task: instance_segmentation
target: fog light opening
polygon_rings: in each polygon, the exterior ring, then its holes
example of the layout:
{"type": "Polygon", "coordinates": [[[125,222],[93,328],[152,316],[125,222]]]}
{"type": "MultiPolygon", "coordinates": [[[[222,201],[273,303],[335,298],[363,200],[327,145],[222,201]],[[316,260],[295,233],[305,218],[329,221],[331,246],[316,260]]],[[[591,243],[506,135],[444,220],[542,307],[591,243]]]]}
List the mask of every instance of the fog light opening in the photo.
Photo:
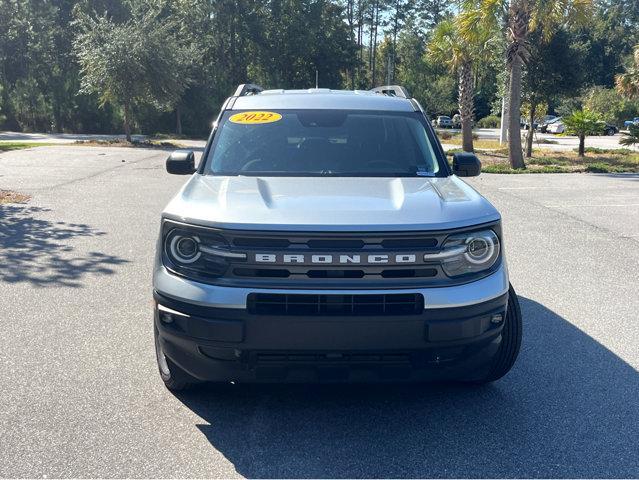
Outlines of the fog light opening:
{"type": "Polygon", "coordinates": [[[504,317],[502,313],[498,313],[500,314],[495,314],[491,316],[491,323],[496,324],[498,324],[502,322],[504,317]]]}

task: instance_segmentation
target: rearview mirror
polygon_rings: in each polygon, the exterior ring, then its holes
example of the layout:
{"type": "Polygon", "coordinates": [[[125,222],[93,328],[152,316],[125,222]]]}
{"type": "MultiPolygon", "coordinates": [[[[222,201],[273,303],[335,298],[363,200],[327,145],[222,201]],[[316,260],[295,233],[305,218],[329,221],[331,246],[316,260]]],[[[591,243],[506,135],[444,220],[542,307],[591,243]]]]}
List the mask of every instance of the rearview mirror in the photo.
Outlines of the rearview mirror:
{"type": "Polygon", "coordinates": [[[453,154],[453,173],[458,176],[464,177],[479,176],[481,169],[481,163],[477,156],[473,153],[465,152],[462,152],[453,154]]]}
{"type": "Polygon", "coordinates": [[[193,151],[185,150],[176,150],[170,154],[166,161],[166,169],[169,174],[188,175],[192,174],[196,171],[195,166],[195,159],[193,151]]]}

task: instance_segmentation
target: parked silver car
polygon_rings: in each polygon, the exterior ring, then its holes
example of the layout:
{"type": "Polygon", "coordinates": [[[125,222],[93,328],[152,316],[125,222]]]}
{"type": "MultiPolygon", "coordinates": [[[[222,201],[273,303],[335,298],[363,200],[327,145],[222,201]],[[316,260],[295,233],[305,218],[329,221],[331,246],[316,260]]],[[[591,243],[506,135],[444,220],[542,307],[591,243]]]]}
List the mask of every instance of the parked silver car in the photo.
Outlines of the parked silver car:
{"type": "Polygon", "coordinates": [[[436,120],[436,127],[439,128],[453,128],[453,120],[448,116],[438,116],[436,120]]]}
{"type": "Polygon", "coordinates": [[[558,134],[566,133],[565,132],[566,129],[561,117],[559,117],[547,125],[546,130],[547,133],[558,134]]]}
{"type": "Polygon", "coordinates": [[[473,153],[455,153],[451,167],[419,103],[403,87],[387,86],[368,91],[298,90],[265,90],[253,85],[241,85],[224,104],[198,166],[192,151],[175,151],[167,161],[167,172],[190,177],[162,214],[153,279],[155,306],[155,343],[160,376],[169,389],[181,389],[200,382],[394,381],[453,380],[479,383],[495,381],[511,370],[520,349],[522,322],[517,297],[509,282],[498,210],[459,177],[480,175],[480,162],[473,153]]]}

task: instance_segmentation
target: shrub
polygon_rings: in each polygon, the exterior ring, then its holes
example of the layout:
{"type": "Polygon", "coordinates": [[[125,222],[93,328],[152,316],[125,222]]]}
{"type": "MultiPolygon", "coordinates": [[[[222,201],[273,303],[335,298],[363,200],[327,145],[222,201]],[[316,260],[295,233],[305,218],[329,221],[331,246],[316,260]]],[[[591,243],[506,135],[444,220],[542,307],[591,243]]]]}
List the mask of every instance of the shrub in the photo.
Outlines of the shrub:
{"type": "Polygon", "coordinates": [[[631,168],[626,168],[622,166],[618,166],[612,165],[602,162],[597,162],[586,165],[585,171],[589,173],[618,173],[631,172],[634,170],[631,168]]]}
{"type": "MultiPolygon", "coordinates": [[[[607,148],[589,147],[585,147],[585,153],[604,154],[630,155],[634,153],[632,150],[625,148],[619,148],[613,149],[607,148]]],[[[574,149],[575,152],[578,152],[578,149],[574,149]]]]}
{"type": "Polygon", "coordinates": [[[547,173],[568,173],[572,171],[568,168],[556,165],[546,165],[535,168],[521,169],[512,169],[509,164],[493,164],[482,167],[482,172],[487,173],[510,174],[524,174],[547,173]]]}
{"type": "Polygon", "coordinates": [[[500,125],[500,117],[499,117],[495,115],[490,115],[481,119],[477,122],[477,126],[480,128],[498,128],[500,125]]]}
{"type": "Polygon", "coordinates": [[[449,132],[443,131],[445,132],[442,132],[438,133],[439,137],[443,140],[447,140],[452,138],[452,134],[449,132]]]}

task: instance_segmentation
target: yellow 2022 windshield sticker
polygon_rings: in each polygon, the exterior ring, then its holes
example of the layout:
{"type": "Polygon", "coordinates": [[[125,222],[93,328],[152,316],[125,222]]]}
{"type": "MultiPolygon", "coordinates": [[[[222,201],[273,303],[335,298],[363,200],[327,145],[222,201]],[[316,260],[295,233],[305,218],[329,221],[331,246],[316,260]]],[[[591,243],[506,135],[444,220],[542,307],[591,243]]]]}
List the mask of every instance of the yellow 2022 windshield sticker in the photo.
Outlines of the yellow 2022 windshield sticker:
{"type": "Polygon", "coordinates": [[[282,119],[282,115],[274,112],[262,111],[249,111],[232,115],[229,119],[231,122],[239,124],[262,124],[276,122],[282,119]]]}

